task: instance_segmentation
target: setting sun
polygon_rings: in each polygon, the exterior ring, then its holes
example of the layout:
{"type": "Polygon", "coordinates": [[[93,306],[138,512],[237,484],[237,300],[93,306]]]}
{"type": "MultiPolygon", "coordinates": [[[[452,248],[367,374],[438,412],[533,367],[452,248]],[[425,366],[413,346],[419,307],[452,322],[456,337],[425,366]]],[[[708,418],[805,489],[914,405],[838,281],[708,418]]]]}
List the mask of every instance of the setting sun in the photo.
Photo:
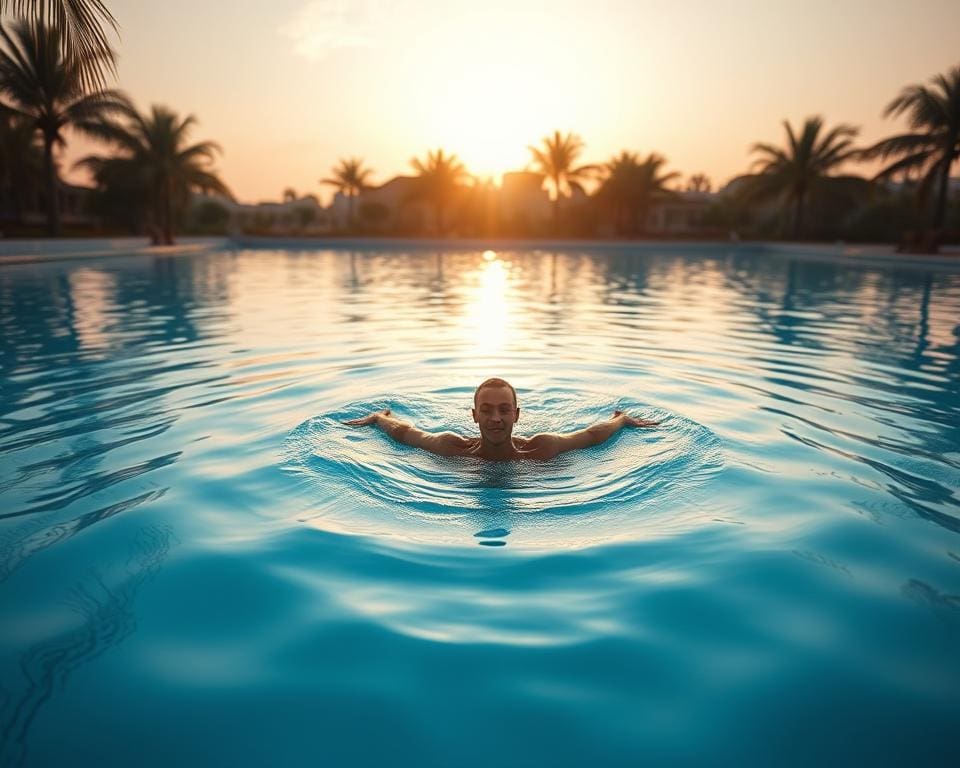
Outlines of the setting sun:
{"type": "Polygon", "coordinates": [[[504,172],[523,169],[530,161],[528,145],[535,144],[550,128],[553,118],[547,116],[565,112],[563,95],[541,87],[540,73],[529,68],[524,69],[507,60],[498,60],[488,53],[480,59],[471,57],[457,63],[452,77],[444,81],[437,99],[433,101],[428,112],[427,123],[440,142],[458,155],[473,174],[483,179],[490,177],[498,183],[504,172]]]}

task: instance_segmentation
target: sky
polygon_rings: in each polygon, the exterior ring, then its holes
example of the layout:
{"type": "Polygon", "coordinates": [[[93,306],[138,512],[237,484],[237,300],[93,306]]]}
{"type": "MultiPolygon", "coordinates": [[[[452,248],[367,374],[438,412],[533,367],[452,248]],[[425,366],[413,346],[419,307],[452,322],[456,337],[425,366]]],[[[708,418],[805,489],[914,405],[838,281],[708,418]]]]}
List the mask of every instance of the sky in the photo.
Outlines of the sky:
{"type": "MultiPolygon", "coordinates": [[[[953,0],[809,0],[803,3],[762,0],[547,0],[271,0],[106,0],[120,26],[118,83],[142,110],[159,103],[198,118],[193,140],[216,140],[224,150],[216,167],[241,202],[278,200],[287,187],[329,200],[332,188],[319,184],[341,157],[358,156],[372,169],[375,184],[411,172],[410,159],[440,147],[457,154],[471,172],[497,181],[504,171],[523,169],[530,162],[529,146],[556,130],[577,132],[586,143],[582,161],[601,164],[624,149],[667,156],[668,170],[709,175],[715,188],[750,168],[752,143],[784,141],[783,119],[799,124],[807,116],[822,114],[829,125],[848,123],[861,127],[861,143],[868,144],[905,128],[903,121],[882,117],[884,107],[906,84],[919,83],[960,64],[960,2],[953,0]]],[[[63,156],[64,169],[96,147],[74,140],[63,156]]]]}

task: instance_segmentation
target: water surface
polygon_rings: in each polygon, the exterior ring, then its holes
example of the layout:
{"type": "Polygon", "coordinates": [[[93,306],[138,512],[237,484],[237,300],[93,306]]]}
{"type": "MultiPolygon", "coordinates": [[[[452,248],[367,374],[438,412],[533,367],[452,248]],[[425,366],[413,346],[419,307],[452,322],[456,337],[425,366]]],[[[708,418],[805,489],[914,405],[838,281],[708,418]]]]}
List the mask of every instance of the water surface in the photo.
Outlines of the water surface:
{"type": "Polygon", "coordinates": [[[949,764],[955,755],[960,679],[960,272],[842,265],[718,249],[678,252],[413,250],[381,249],[323,251],[226,250],[190,257],[144,257],[4,267],[0,282],[0,765],[372,765],[391,761],[422,765],[787,763],[949,764]],[[471,389],[489,375],[507,377],[520,390],[521,432],[580,427],[620,406],[663,419],[660,429],[623,432],[612,443],[545,464],[495,465],[420,455],[374,431],[345,428],[340,419],[386,405],[427,428],[471,432],[471,389]]]}

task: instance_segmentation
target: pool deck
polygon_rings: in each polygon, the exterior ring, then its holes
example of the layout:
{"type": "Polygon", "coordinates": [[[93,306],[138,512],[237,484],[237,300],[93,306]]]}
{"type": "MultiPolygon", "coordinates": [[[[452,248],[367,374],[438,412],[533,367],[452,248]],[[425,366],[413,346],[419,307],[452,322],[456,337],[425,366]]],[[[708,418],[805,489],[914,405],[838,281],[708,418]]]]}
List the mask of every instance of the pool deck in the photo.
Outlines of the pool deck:
{"type": "Polygon", "coordinates": [[[458,251],[471,250],[511,250],[522,249],[542,252],[553,250],[621,251],[626,248],[642,253],[694,253],[724,257],[735,251],[819,261],[837,261],[866,266],[896,266],[908,268],[960,269],[960,246],[946,246],[938,255],[909,255],[896,252],[893,246],[838,243],[798,243],[761,241],[641,240],[549,240],[480,238],[466,239],[392,238],[319,238],[237,236],[233,237],[187,237],[172,246],[152,246],[145,238],[0,240],[0,266],[6,265],[81,259],[97,259],[114,256],[173,256],[228,249],[254,249],[341,250],[375,248],[397,250],[449,249],[458,251]]]}
{"type": "Polygon", "coordinates": [[[97,239],[0,239],[0,265],[84,259],[96,259],[105,257],[143,255],[160,256],[183,255],[231,246],[231,240],[223,237],[203,237],[183,238],[174,246],[159,246],[151,245],[148,238],[125,238],[97,239]]]}

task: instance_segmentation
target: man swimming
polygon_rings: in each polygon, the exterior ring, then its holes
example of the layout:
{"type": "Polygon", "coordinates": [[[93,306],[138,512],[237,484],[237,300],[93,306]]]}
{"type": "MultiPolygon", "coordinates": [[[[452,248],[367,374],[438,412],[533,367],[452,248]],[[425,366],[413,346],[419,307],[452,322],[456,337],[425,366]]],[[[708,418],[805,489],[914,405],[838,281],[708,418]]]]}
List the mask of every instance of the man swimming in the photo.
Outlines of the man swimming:
{"type": "Polygon", "coordinates": [[[512,430],[520,415],[515,389],[503,379],[490,378],[480,384],[474,394],[473,420],[479,425],[480,437],[469,438],[450,432],[433,433],[424,431],[392,416],[389,409],[345,422],[349,426],[377,426],[399,442],[443,456],[472,457],[496,461],[525,459],[532,460],[548,460],[564,452],[601,444],[625,427],[654,427],[660,422],[636,418],[617,410],[611,418],[576,432],[563,434],[545,433],[528,437],[513,437],[512,430]]]}

